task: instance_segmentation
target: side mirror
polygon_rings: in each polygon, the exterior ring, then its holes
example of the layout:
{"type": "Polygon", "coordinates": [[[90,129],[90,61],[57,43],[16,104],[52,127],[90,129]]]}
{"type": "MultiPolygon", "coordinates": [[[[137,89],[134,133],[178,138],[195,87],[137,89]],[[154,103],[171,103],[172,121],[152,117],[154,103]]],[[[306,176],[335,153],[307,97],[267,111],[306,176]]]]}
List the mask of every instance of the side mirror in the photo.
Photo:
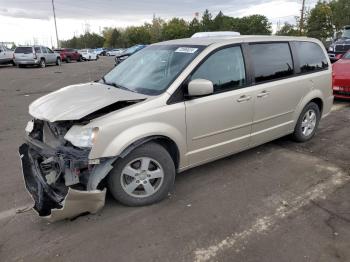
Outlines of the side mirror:
{"type": "Polygon", "coordinates": [[[203,79],[197,79],[190,81],[188,85],[188,94],[190,97],[194,97],[208,95],[212,94],[214,91],[213,83],[209,80],[203,79]]]}

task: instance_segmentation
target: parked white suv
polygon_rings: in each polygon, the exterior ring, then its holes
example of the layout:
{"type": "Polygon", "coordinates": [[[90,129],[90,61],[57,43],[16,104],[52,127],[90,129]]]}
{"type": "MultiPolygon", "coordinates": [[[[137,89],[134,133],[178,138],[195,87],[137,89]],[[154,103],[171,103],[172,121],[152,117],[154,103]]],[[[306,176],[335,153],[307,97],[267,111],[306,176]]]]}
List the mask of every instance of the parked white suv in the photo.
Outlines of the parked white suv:
{"type": "Polygon", "coordinates": [[[165,198],[173,186],[176,173],[256,146],[286,135],[291,135],[298,142],[308,141],[314,136],[321,118],[329,114],[333,103],[330,62],[325,49],[320,41],[308,38],[255,36],[239,36],[230,38],[194,38],[169,41],[151,45],[132,56],[106,74],[100,81],[69,86],[40,98],[30,105],[29,112],[34,119],[28,123],[26,141],[20,148],[20,152],[26,186],[35,201],[35,208],[41,216],[46,216],[54,220],[75,215],[86,211],[94,213],[104,205],[105,183],[115,199],[126,205],[137,206],[152,204],[165,198]]]}
{"type": "Polygon", "coordinates": [[[13,51],[5,46],[5,45],[0,44],[0,64],[14,64],[13,59],[13,51]]]}

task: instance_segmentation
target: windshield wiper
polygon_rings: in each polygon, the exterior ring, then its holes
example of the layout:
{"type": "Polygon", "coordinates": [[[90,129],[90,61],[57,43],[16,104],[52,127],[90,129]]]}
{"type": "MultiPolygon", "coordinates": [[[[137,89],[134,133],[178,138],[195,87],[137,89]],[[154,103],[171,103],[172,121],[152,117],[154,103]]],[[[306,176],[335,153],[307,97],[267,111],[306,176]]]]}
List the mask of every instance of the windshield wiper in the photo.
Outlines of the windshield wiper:
{"type": "Polygon", "coordinates": [[[128,91],[135,92],[135,91],[129,89],[123,86],[119,85],[115,83],[107,82],[103,76],[102,79],[104,83],[104,84],[115,87],[121,89],[128,91]]]}

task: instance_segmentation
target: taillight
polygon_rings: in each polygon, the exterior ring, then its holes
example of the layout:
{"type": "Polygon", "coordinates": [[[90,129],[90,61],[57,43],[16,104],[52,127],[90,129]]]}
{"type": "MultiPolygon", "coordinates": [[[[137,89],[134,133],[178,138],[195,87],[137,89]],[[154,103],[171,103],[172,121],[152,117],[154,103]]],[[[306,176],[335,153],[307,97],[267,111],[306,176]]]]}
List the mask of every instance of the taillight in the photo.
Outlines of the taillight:
{"type": "Polygon", "coordinates": [[[343,55],[344,54],[337,54],[336,57],[336,59],[341,59],[343,55]]]}

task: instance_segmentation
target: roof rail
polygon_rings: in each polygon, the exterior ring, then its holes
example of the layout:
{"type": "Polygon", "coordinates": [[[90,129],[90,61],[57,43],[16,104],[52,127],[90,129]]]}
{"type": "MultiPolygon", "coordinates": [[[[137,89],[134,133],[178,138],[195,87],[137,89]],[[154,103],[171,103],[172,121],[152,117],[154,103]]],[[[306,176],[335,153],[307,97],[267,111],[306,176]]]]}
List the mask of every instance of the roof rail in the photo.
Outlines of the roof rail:
{"type": "Polygon", "coordinates": [[[239,32],[229,31],[215,31],[213,32],[198,32],[192,35],[191,38],[209,37],[222,37],[235,36],[239,36],[240,34],[239,32]]]}

